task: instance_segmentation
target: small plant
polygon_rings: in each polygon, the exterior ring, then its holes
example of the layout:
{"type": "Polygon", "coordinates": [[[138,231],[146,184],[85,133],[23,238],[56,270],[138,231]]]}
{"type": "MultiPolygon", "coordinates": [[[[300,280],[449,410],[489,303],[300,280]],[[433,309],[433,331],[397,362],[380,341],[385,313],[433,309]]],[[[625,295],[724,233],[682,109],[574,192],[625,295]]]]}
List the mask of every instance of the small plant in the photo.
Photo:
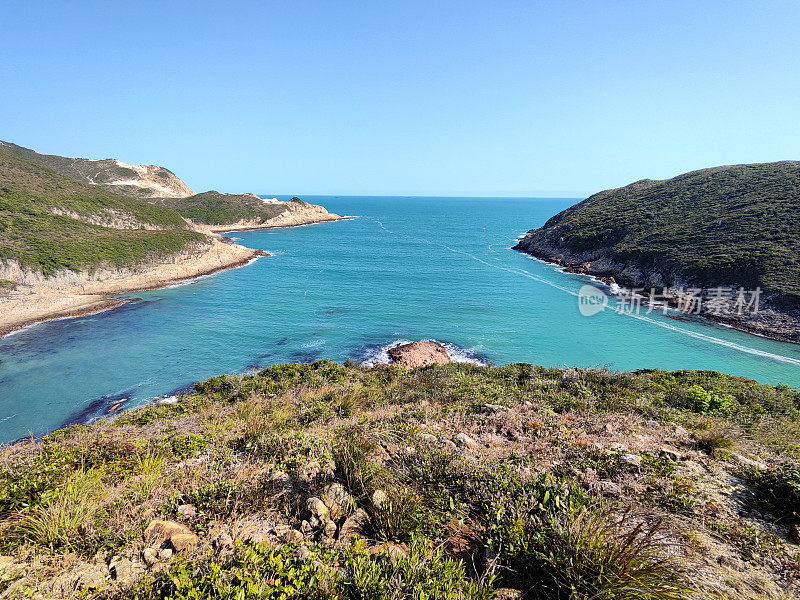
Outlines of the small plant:
{"type": "Polygon", "coordinates": [[[162,482],[165,465],[165,458],[163,454],[151,448],[137,456],[137,463],[134,469],[135,476],[133,480],[133,488],[140,497],[147,499],[158,484],[162,482]]]}
{"type": "Polygon", "coordinates": [[[372,522],[377,538],[384,540],[406,541],[411,537],[420,525],[423,505],[420,495],[412,488],[400,485],[393,485],[386,490],[386,497],[378,506],[373,508],[372,515],[372,522]]]}
{"type": "Polygon", "coordinates": [[[684,402],[687,408],[693,411],[706,414],[711,412],[718,411],[724,414],[730,411],[737,401],[729,395],[722,395],[710,392],[696,384],[689,387],[684,394],[684,402]]]}
{"type": "Polygon", "coordinates": [[[17,530],[18,534],[23,538],[45,546],[58,547],[69,547],[74,543],[81,530],[89,524],[99,509],[106,492],[102,479],[103,472],[97,468],[89,471],[74,473],[63,486],[53,492],[46,503],[36,506],[21,516],[17,530]]]}
{"type": "Polygon", "coordinates": [[[749,469],[740,473],[756,492],[756,498],[759,504],[771,512],[782,522],[794,524],[800,523],[800,469],[787,466],[783,466],[767,470],[749,469]]]}
{"type": "Polygon", "coordinates": [[[660,506],[672,512],[690,515],[693,513],[696,501],[696,492],[694,482],[690,479],[680,477],[676,477],[669,482],[669,488],[664,492],[662,496],[656,499],[655,503],[660,506]]]}
{"type": "Polygon", "coordinates": [[[359,427],[347,427],[338,433],[333,450],[337,473],[342,477],[350,491],[356,495],[369,494],[373,488],[372,483],[380,468],[371,457],[377,446],[377,442],[372,436],[368,435],[359,427]]]}
{"type": "Polygon", "coordinates": [[[684,600],[690,596],[690,587],[684,578],[680,565],[669,557],[661,522],[648,524],[643,521],[631,523],[627,514],[617,518],[607,514],[583,510],[574,514],[564,513],[552,515],[539,524],[538,531],[531,531],[531,541],[528,553],[515,563],[532,579],[534,598],[585,598],[659,600],[684,600]]]}
{"type": "Polygon", "coordinates": [[[702,433],[696,436],[697,443],[700,448],[709,454],[714,455],[718,454],[733,447],[736,443],[730,436],[728,432],[722,429],[716,428],[702,433]]]}
{"type": "Polygon", "coordinates": [[[196,434],[177,435],[169,441],[173,453],[180,458],[186,458],[193,457],[206,448],[210,441],[208,436],[196,434]]]}

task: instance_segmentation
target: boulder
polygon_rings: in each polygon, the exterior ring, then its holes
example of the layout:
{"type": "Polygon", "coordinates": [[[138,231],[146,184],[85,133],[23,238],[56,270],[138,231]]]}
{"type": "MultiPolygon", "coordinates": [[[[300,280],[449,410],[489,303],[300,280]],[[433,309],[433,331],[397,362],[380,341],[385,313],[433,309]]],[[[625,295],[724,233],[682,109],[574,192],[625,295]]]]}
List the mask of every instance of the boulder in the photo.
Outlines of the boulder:
{"type": "Polygon", "coordinates": [[[118,585],[123,588],[128,588],[132,586],[139,580],[146,570],[145,564],[137,559],[131,559],[126,557],[114,556],[109,563],[109,570],[112,577],[118,585]]]}
{"type": "Polygon", "coordinates": [[[181,524],[172,521],[156,520],[152,520],[145,530],[144,535],[145,544],[149,547],[160,548],[168,542],[171,542],[174,537],[178,535],[189,535],[196,538],[189,528],[181,524]]]}
{"type": "Polygon", "coordinates": [[[329,512],[328,506],[318,497],[312,496],[307,499],[306,507],[311,516],[316,518],[321,522],[325,520],[329,512]]]}
{"type": "Polygon", "coordinates": [[[456,435],[453,439],[454,442],[460,446],[465,447],[469,449],[479,449],[480,445],[471,438],[466,434],[462,432],[456,435]]]}
{"type": "Polygon", "coordinates": [[[365,533],[370,521],[368,514],[363,509],[359,508],[349,517],[345,521],[340,528],[338,541],[339,545],[345,546],[348,545],[353,537],[358,536],[365,537],[365,533]]]}
{"type": "Polygon", "coordinates": [[[189,519],[193,518],[197,516],[197,510],[195,506],[191,504],[185,504],[178,507],[177,511],[179,515],[185,519],[189,519]]]}
{"type": "Polygon", "coordinates": [[[329,510],[331,519],[337,519],[348,511],[352,503],[352,499],[350,495],[342,485],[338,483],[332,483],[325,486],[322,491],[320,497],[322,501],[329,510]]]}
{"type": "Polygon", "coordinates": [[[409,343],[400,345],[389,349],[388,353],[393,362],[404,366],[410,369],[431,365],[444,365],[452,362],[445,348],[441,344],[431,341],[416,341],[409,343]]]}

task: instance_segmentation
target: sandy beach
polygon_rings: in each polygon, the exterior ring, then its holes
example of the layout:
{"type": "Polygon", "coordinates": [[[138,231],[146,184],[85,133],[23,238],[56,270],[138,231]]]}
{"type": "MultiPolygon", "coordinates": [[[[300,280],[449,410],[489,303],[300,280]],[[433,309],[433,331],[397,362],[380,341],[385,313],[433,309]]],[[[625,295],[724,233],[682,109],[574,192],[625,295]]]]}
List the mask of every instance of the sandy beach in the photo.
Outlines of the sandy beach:
{"type": "Polygon", "coordinates": [[[92,273],[64,273],[57,277],[43,279],[33,276],[13,290],[0,295],[0,336],[42,321],[86,315],[118,306],[124,302],[114,296],[119,294],[163,287],[170,284],[246,264],[259,256],[266,255],[263,251],[226,243],[215,238],[210,244],[193,253],[187,252],[170,258],[168,262],[161,262],[135,270],[98,270],[92,273]]]}

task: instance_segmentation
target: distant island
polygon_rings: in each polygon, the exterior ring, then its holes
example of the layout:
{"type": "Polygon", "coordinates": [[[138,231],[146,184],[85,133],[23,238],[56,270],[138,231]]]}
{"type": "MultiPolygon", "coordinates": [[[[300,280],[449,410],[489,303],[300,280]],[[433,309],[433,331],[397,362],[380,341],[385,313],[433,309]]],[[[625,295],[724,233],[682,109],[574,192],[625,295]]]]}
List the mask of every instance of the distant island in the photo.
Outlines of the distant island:
{"type": "Polygon", "coordinates": [[[132,165],[113,159],[96,160],[45,155],[12,143],[0,142],[0,335],[37,321],[92,312],[121,304],[114,294],[157,287],[244,264],[265,252],[226,242],[216,231],[291,226],[342,219],[323,208],[294,198],[290,201],[264,200],[252,194],[224,194],[214,191],[197,194],[169,170],[156,165],[132,165]]]}
{"type": "Polygon", "coordinates": [[[552,217],[542,228],[531,230],[518,241],[516,249],[565,267],[567,271],[592,275],[627,288],[638,288],[646,296],[654,290],[670,304],[680,304],[691,293],[700,296],[697,314],[749,332],[785,341],[800,343],[800,162],[789,161],[773,163],[727,166],[699,170],[661,181],[643,180],[618,189],[602,191],[552,217]],[[758,310],[736,310],[739,289],[747,289],[749,302],[757,289],[758,310]]]}

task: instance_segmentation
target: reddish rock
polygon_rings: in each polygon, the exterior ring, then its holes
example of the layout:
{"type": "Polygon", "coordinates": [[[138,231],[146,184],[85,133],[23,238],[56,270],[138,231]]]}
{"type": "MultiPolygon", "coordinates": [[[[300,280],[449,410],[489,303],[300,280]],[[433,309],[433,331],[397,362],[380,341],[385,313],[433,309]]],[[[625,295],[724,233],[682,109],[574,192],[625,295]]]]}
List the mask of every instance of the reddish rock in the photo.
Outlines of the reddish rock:
{"type": "Polygon", "coordinates": [[[451,361],[444,346],[432,341],[416,341],[389,349],[388,353],[393,362],[400,364],[410,369],[431,365],[440,365],[449,364],[451,361]]]}

